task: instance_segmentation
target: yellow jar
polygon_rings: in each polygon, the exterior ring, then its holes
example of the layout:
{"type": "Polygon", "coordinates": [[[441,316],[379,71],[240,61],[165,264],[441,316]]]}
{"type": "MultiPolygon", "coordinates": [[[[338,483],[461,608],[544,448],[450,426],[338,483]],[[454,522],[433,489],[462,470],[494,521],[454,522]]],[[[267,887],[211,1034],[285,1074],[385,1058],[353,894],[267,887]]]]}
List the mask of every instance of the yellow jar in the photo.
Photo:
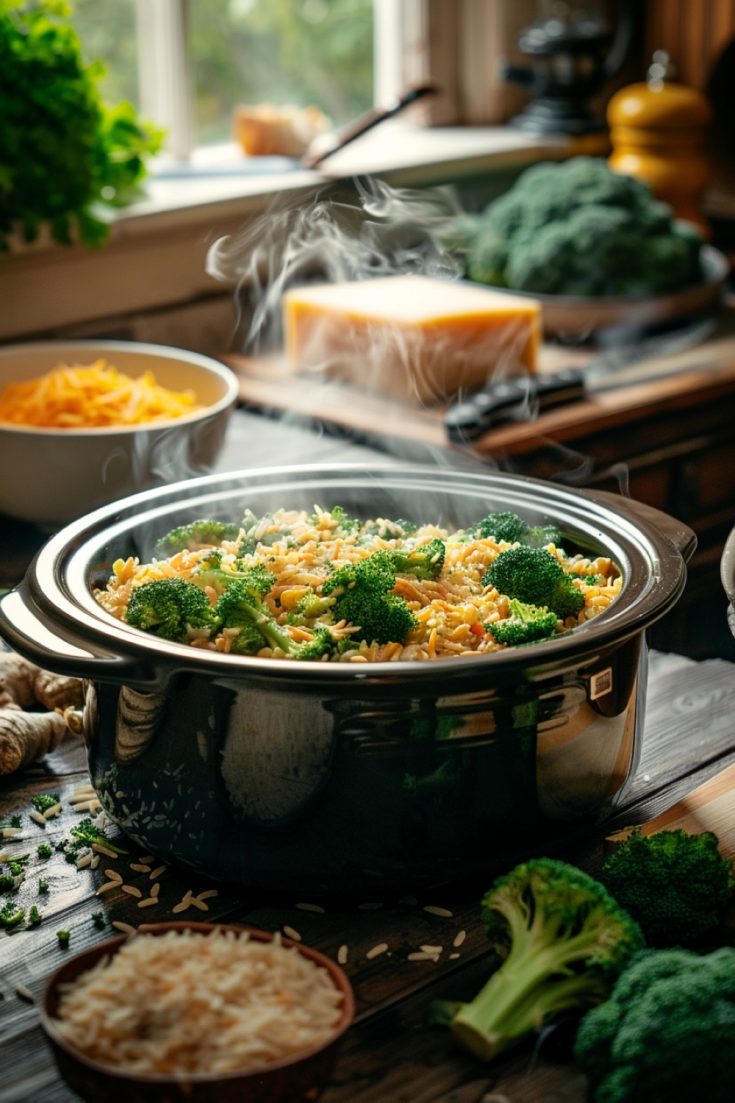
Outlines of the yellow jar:
{"type": "Polygon", "coordinates": [[[692,222],[708,237],[709,229],[700,212],[701,195],[709,179],[710,167],[706,144],[712,113],[708,99],[697,90],[666,79],[652,79],[637,83],[619,90],[609,101],[607,113],[612,152],[607,162],[612,170],[639,179],[648,185],[656,197],[671,205],[678,217],[692,222]]]}

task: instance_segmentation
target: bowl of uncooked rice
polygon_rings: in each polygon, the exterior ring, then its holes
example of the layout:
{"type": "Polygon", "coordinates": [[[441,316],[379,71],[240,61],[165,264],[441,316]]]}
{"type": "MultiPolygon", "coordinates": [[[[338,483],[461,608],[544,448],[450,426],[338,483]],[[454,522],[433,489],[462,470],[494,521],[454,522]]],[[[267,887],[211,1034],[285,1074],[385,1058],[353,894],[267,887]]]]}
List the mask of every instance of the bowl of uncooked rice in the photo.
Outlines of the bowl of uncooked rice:
{"type": "Polygon", "coordinates": [[[143,926],[134,934],[111,939],[67,961],[48,981],[41,1018],[64,1080],[85,1099],[241,1101],[276,1103],[316,1099],[331,1073],[339,1044],[354,1015],[354,997],[345,973],[324,954],[273,933],[224,924],[173,922],[143,926]]]}

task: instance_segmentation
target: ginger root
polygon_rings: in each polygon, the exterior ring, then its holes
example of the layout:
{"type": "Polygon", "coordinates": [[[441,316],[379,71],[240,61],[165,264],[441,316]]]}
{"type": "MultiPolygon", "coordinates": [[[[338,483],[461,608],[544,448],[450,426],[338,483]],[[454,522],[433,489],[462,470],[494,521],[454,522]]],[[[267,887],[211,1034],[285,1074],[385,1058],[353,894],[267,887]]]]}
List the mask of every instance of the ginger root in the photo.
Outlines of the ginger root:
{"type": "Polygon", "coordinates": [[[56,748],[69,731],[79,732],[79,718],[75,710],[83,705],[83,689],[81,680],[58,675],[44,670],[13,652],[0,652],[0,775],[6,775],[31,764],[56,748]],[[40,706],[48,711],[43,712],[23,711],[40,706]]]}

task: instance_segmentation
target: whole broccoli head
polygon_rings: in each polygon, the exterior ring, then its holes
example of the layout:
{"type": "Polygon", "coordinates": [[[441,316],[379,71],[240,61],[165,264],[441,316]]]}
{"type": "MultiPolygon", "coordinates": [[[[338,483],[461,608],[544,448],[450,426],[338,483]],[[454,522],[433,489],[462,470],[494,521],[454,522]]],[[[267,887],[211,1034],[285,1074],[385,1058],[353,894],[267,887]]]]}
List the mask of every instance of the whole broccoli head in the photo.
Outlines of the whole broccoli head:
{"type": "Polygon", "coordinates": [[[547,608],[562,618],[578,614],[584,604],[584,597],[581,591],[575,587],[572,577],[565,572],[554,555],[544,549],[518,545],[500,553],[487,569],[482,580],[484,585],[492,585],[502,594],[524,603],[547,608]]]}
{"type": "Polygon", "coordinates": [[[577,868],[559,860],[540,858],[525,862],[497,880],[482,900],[482,920],[491,944],[505,961],[471,1002],[460,1006],[451,1021],[451,1029],[460,1042],[482,1060],[489,1060],[564,1010],[596,1004],[605,999],[622,969],[643,945],[641,930],[600,883],[577,868]]]}
{"type": "Polygon", "coordinates": [[[125,614],[126,621],[132,626],[167,640],[175,642],[186,642],[188,628],[216,627],[216,617],[203,590],[196,585],[179,578],[165,578],[148,582],[133,589],[125,614]]]}
{"type": "Polygon", "coordinates": [[[509,511],[499,511],[490,513],[466,529],[467,533],[477,539],[484,539],[493,538],[497,541],[514,542],[521,541],[528,531],[527,523],[518,515],[509,511]]]}
{"type": "Polygon", "coordinates": [[[577,1064],[590,1079],[596,1103],[689,1103],[700,1098],[708,1103],[732,1103],[735,1081],[735,949],[726,947],[703,956],[684,949],[646,951],[636,956],[617,981],[608,1000],[584,1016],[577,1034],[574,1053],[577,1064]]]}
{"type": "Polygon", "coordinates": [[[690,834],[681,829],[662,831],[646,836],[637,831],[615,848],[603,864],[599,879],[639,923],[649,944],[657,946],[694,945],[718,928],[732,899],[735,882],[732,863],[719,853],[717,836],[710,832],[690,834]]]}
{"type": "Polygon", "coordinates": [[[507,193],[488,205],[467,249],[466,272],[472,280],[533,293],[587,296],[616,295],[652,295],[696,281],[701,276],[700,255],[702,240],[695,228],[674,222],[670,207],[654,199],[649,187],[635,179],[612,171],[603,158],[576,157],[560,163],[541,163],[526,170],[507,193]]]}

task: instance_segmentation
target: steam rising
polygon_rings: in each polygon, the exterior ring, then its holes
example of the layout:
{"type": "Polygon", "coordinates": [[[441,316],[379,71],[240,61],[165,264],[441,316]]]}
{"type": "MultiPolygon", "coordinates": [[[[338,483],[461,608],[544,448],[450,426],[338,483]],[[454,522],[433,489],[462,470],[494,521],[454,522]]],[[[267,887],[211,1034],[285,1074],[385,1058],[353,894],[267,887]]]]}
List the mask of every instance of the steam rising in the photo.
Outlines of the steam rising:
{"type": "MultiPolygon", "coordinates": [[[[456,280],[464,276],[462,262],[448,250],[452,221],[464,212],[454,188],[398,189],[372,177],[353,180],[347,190],[327,186],[312,197],[278,195],[264,215],[249,222],[241,232],[217,240],[208,252],[206,267],[209,276],[236,288],[237,340],[240,350],[253,357],[282,351],[284,341],[282,299],[288,289],[311,284],[339,283],[412,274],[456,280]]],[[[396,333],[388,334],[373,329],[346,371],[336,370],[328,360],[309,362],[309,388],[295,384],[289,395],[290,411],[282,420],[322,430],[312,411],[317,408],[355,408],[355,390],[343,383],[358,383],[365,396],[404,398],[414,407],[443,401],[447,397],[432,368],[419,386],[416,382],[416,350],[404,345],[396,349],[396,333]],[[398,360],[402,361],[402,372],[393,371],[398,360]]],[[[431,461],[442,467],[477,468],[497,465],[493,460],[479,456],[470,447],[434,445],[408,438],[401,420],[401,402],[383,401],[384,423],[379,439],[368,430],[369,440],[393,456],[420,462],[431,461]]],[[[517,373],[520,359],[518,336],[499,342],[497,333],[489,333],[487,343],[478,350],[486,365],[482,379],[474,378],[470,386],[476,387],[517,373]]],[[[558,480],[582,486],[593,472],[592,460],[549,440],[546,444],[558,457],[558,480]]],[[[531,391],[520,417],[532,420],[538,411],[531,391]]],[[[443,349],[436,348],[436,363],[442,364],[443,349]]],[[[444,440],[439,416],[436,440],[444,440]]]]}
{"type": "Polygon", "coordinates": [[[462,272],[460,263],[442,245],[442,231],[461,209],[451,190],[439,189],[423,192],[393,189],[383,182],[371,179],[355,181],[358,202],[320,192],[311,203],[301,197],[279,198],[264,216],[251,222],[241,233],[219,239],[209,250],[206,266],[208,274],[219,280],[237,286],[239,306],[248,301],[252,312],[245,341],[246,350],[253,353],[278,346],[281,336],[281,298],[287,288],[313,282],[333,283],[410,273],[458,279],[462,272]]]}

